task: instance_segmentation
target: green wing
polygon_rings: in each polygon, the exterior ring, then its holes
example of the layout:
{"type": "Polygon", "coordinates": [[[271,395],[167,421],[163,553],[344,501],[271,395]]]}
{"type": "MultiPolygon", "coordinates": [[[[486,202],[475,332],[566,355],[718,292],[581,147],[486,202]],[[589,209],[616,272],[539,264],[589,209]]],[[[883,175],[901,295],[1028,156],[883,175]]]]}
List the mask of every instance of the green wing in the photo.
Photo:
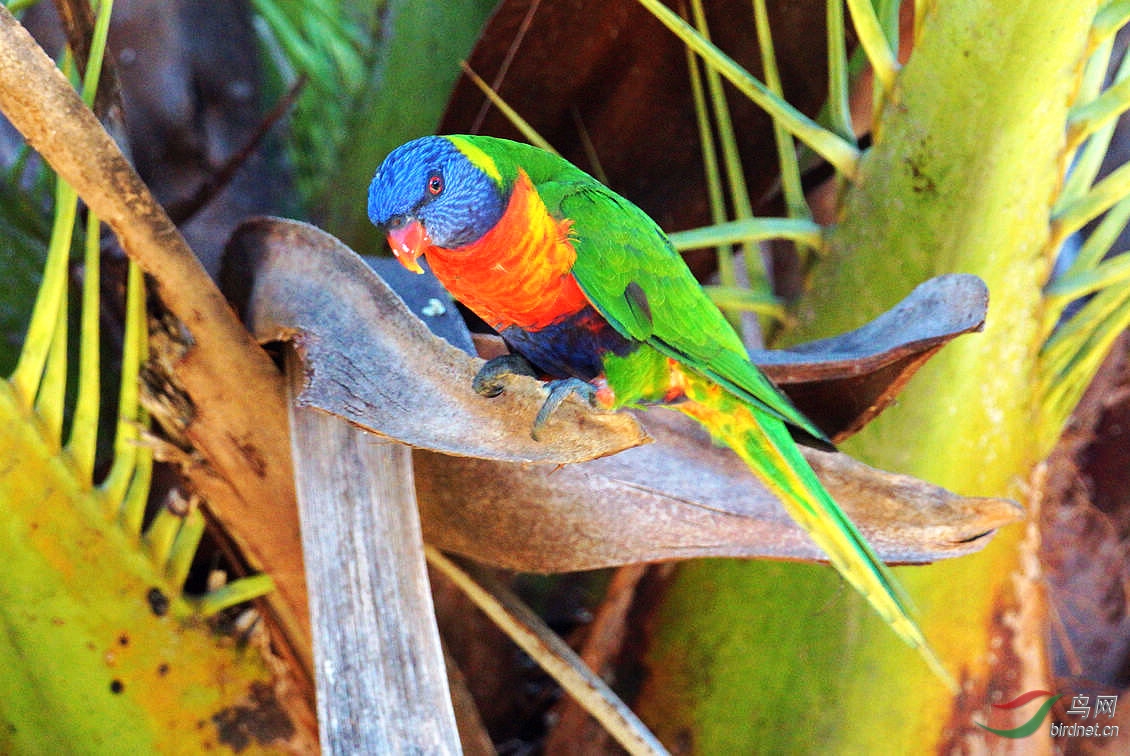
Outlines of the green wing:
{"type": "Polygon", "coordinates": [[[743,343],[715,305],[711,302],[665,234],[641,209],[590,178],[586,181],[550,182],[536,185],[549,210],[572,220],[577,256],[573,272],[582,290],[602,315],[622,334],[643,342],[713,380],[750,403],[824,442],[825,434],[799,412],[785,396],[749,361],[743,343]]]}

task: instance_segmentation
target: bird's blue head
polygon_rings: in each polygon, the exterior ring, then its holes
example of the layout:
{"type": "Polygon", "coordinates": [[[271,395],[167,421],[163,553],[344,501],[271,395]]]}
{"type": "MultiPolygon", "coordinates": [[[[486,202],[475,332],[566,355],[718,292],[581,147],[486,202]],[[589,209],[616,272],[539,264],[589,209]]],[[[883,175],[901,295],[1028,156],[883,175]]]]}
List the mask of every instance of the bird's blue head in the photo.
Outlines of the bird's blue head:
{"type": "Polygon", "coordinates": [[[493,160],[467,140],[456,137],[427,136],[403,144],[390,153],[378,169],[370,185],[368,197],[368,216],[373,224],[387,231],[390,246],[400,262],[411,270],[422,272],[416,260],[428,246],[454,249],[475,242],[500,221],[505,209],[501,177],[493,160]]]}

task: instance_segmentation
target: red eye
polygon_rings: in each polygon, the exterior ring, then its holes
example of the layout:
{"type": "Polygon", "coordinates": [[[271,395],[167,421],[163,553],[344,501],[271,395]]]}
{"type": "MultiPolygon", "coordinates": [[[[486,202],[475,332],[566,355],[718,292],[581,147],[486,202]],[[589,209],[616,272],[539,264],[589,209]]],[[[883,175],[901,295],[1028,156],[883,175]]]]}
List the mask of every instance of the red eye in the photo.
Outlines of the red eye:
{"type": "Polygon", "coordinates": [[[444,188],[444,181],[442,175],[434,172],[429,178],[427,184],[427,189],[430,195],[437,196],[443,192],[444,188]]]}

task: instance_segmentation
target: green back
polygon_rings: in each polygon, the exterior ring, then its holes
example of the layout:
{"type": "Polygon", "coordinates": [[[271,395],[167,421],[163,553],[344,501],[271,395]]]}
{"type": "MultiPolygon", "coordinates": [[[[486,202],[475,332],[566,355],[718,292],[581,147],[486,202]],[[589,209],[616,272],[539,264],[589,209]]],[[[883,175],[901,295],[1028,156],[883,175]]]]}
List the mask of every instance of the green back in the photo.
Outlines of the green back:
{"type": "Polygon", "coordinates": [[[740,398],[823,441],[825,436],[749,361],[743,343],[715,305],[709,299],[659,226],[643,211],[567,161],[535,147],[493,137],[458,137],[476,146],[493,159],[506,186],[515,180],[519,165],[528,174],[550,212],[560,218],[570,218],[577,257],[572,271],[582,290],[595,307],[622,335],[649,345],[691,369],[715,381],[740,398]]]}

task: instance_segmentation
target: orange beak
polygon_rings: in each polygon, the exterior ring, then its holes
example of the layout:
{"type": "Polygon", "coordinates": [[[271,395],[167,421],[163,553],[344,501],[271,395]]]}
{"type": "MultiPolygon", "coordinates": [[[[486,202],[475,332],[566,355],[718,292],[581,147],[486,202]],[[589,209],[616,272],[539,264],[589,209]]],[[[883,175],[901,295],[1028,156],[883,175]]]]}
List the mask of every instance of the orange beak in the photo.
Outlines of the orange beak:
{"type": "Polygon", "coordinates": [[[417,260],[424,252],[430,241],[425,229],[419,221],[413,219],[394,229],[389,230],[387,236],[389,245],[397,259],[405,268],[418,274],[422,274],[424,272],[417,260]]]}

